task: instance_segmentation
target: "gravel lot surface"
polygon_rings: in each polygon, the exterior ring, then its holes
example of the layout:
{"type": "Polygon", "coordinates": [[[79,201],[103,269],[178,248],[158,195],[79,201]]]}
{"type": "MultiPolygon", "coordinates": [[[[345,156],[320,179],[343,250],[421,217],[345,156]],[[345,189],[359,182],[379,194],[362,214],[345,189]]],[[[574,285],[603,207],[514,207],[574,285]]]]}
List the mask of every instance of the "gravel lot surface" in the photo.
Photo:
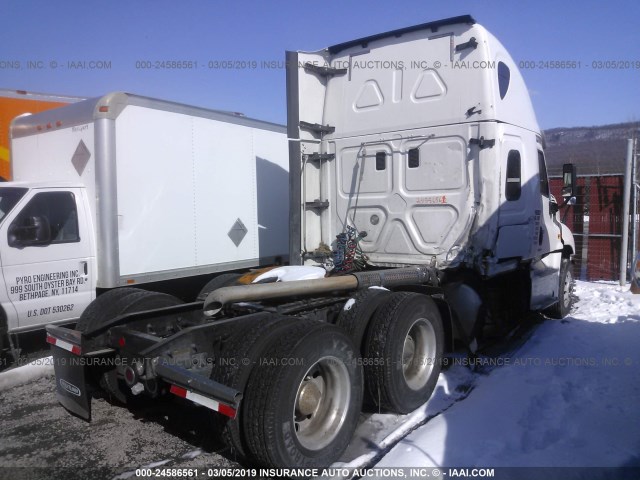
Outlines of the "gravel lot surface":
{"type": "Polygon", "coordinates": [[[212,412],[175,398],[138,405],[129,408],[113,405],[103,398],[93,399],[92,422],[88,423],[67,413],[56,401],[54,377],[50,376],[0,392],[0,479],[20,479],[80,478],[90,479],[136,478],[135,469],[157,465],[165,468],[240,467],[232,459],[225,457],[224,447],[212,432],[212,412]]]}

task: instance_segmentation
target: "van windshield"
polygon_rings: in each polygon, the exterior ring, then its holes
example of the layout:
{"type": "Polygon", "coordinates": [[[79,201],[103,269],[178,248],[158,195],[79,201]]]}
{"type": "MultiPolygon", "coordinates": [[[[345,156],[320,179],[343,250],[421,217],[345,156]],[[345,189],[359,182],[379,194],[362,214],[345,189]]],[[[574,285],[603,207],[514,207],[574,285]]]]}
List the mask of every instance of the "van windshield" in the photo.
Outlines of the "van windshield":
{"type": "Polygon", "coordinates": [[[6,215],[10,212],[22,197],[24,196],[28,189],[24,188],[10,187],[0,187],[0,222],[4,219],[6,215]]]}

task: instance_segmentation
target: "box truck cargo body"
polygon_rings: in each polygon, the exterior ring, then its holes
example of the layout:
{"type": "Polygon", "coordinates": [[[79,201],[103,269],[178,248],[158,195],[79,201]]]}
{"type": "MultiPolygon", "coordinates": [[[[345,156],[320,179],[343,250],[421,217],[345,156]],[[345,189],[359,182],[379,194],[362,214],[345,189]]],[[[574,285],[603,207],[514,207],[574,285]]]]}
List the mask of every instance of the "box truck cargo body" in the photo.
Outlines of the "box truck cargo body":
{"type": "Polygon", "coordinates": [[[78,97],[41,93],[28,92],[23,90],[18,90],[0,89],[0,181],[6,181],[11,179],[10,148],[9,131],[11,121],[18,116],[25,114],[33,114],[83,100],[84,98],[78,97]]]}
{"type": "Polygon", "coordinates": [[[5,204],[0,225],[0,248],[4,284],[0,290],[0,300],[9,333],[76,319],[96,295],[96,290],[181,278],[258,266],[286,258],[288,245],[288,163],[284,127],[223,112],[213,111],[122,93],[115,93],[49,111],[16,119],[11,127],[14,181],[0,185],[0,204],[5,204]]]}

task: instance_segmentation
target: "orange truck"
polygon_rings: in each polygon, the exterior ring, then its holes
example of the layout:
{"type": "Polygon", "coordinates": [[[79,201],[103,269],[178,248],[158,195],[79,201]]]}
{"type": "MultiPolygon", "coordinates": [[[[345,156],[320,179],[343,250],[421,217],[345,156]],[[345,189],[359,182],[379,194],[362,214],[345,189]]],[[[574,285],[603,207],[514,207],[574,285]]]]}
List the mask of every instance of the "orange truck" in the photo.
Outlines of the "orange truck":
{"type": "Polygon", "coordinates": [[[0,89],[0,181],[11,180],[11,175],[9,129],[12,120],[18,116],[27,113],[37,113],[62,106],[82,100],[84,98],[59,95],[28,92],[23,90],[18,90],[0,89]]]}

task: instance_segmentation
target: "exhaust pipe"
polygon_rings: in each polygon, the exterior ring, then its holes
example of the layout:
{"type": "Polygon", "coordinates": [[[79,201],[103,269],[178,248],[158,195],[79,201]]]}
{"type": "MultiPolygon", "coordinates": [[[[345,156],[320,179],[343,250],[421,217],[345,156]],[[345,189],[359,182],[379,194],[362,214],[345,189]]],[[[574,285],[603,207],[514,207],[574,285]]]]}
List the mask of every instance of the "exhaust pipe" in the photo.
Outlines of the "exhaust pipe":
{"type": "Polygon", "coordinates": [[[204,315],[211,316],[217,314],[225,305],[245,301],[254,301],[281,298],[298,295],[308,295],[357,289],[358,283],[357,279],[352,274],[340,277],[333,277],[298,281],[257,284],[223,287],[212,292],[206,297],[204,304],[204,315]]]}
{"type": "Polygon", "coordinates": [[[206,316],[213,316],[220,312],[224,306],[233,303],[282,298],[289,296],[301,296],[369,288],[373,286],[390,287],[405,285],[426,284],[437,285],[438,281],[437,273],[434,268],[426,266],[418,266],[366,272],[356,272],[345,276],[322,278],[318,279],[224,287],[214,290],[205,298],[203,310],[206,316]]]}

